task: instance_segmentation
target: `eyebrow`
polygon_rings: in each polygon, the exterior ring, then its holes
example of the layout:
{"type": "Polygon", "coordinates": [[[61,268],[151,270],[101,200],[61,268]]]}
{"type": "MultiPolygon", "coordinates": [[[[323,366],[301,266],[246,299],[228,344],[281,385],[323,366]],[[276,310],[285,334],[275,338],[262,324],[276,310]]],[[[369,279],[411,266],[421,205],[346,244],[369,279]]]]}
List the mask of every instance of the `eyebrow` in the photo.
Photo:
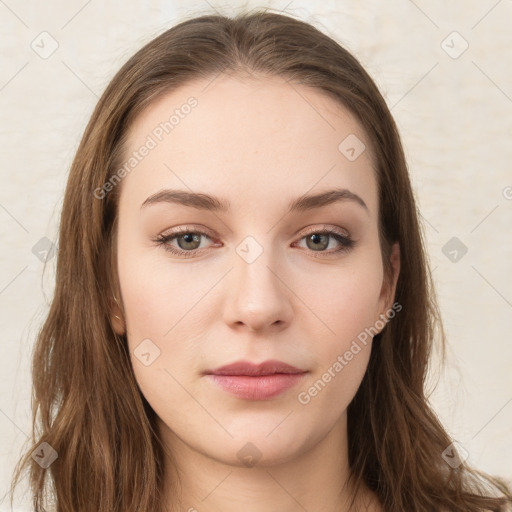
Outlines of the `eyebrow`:
{"type": "MultiPolygon", "coordinates": [[[[227,212],[230,207],[230,201],[203,193],[195,193],[182,190],[168,189],[164,189],[148,197],[141,205],[141,209],[159,203],[168,203],[177,204],[201,210],[217,212],[227,212]]],[[[298,212],[299,213],[323,207],[336,202],[351,201],[360,206],[369,213],[369,209],[363,199],[358,195],[345,188],[337,188],[311,195],[304,195],[292,200],[288,207],[288,213],[298,212]]]]}

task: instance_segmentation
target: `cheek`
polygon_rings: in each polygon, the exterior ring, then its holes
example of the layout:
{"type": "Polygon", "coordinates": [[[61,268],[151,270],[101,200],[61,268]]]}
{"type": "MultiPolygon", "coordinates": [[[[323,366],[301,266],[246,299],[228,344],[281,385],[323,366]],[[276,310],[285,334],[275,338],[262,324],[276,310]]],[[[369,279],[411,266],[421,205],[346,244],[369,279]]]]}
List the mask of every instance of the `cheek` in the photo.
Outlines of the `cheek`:
{"type": "Polygon", "coordinates": [[[199,346],[194,340],[198,338],[201,329],[200,324],[201,307],[193,308],[201,294],[189,283],[189,287],[181,290],[183,278],[169,274],[163,275],[150,266],[139,272],[128,260],[121,266],[124,273],[124,282],[121,276],[123,298],[125,307],[126,333],[134,371],[143,386],[146,380],[150,386],[158,389],[164,380],[169,387],[170,373],[181,381],[184,377],[182,369],[193,367],[194,359],[198,357],[199,346]],[[144,359],[141,355],[150,353],[144,359]],[[151,361],[150,365],[143,364],[151,361]]]}
{"type": "Polygon", "coordinates": [[[299,410],[308,423],[311,430],[322,433],[328,430],[342,418],[347,408],[355,396],[365,374],[371,351],[371,341],[364,344],[356,341],[332,351],[326,357],[321,366],[299,390],[296,398],[299,410]]]}
{"type": "MultiPolygon", "coordinates": [[[[328,339],[329,343],[322,343],[322,347],[331,352],[335,349],[340,350],[363,330],[375,323],[379,316],[381,290],[382,286],[383,272],[380,255],[377,251],[369,251],[365,253],[361,252],[345,260],[341,265],[333,266],[329,272],[305,272],[294,289],[312,311],[307,317],[309,323],[316,322],[321,329],[323,339],[328,339]]],[[[297,319],[300,324],[302,319],[297,319]]]]}
{"type": "Polygon", "coordinates": [[[200,340],[204,331],[200,325],[201,307],[193,307],[201,295],[190,282],[186,283],[182,273],[168,272],[165,276],[153,266],[148,266],[139,272],[140,262],[127,259],[120,267],[120,275],[126,318],[127,338],[131,362],[135,377],[142,394],[159,417],[165,418],[168,423],[179,430],[183,417],[184,428],[200,429],[204,415],[197,403],[191,399],[187,390],[193,390],[197,379],[197,367],[202,355],[200,340]],[[181,415],[177,418],[172,413],[178,409],[181,415]],[[185,284],[189,285],[182,289],[185,284]]]}
{"type": "Polygon", "coordinates": [[[357,391],[366,370],[371,351],[372,338],[377,328],[382,327],[379,317],[379,301],[383,274],[381,265],[380,254],[376,251],[352,260],[345,269],[337,269],[326,279],[316,279],[317,286],[312,286],[315,279],[310,276],[304,283],[304,290],[309,286],[308,303],[317,318],[310,314],[308,323],[304,326],[313,337],[312,325],[318,326],[320,335],[316,335],[317,342],[309,348],[314,351],[316,359],[315,371],[301,389],[302,394],[298,398],[299,403],[308,407],[311,413],[317,409],[319,414],[334,421],[348,405],[357,391]]]}
{"type": "Polygon", "coordinates": [[[360,282],[352,288],[348,287],[348,281],[343,282],[347,286],[344,291],[333,295],[337,299],[325,303],[325,313],[329,323],[328,335],[317,337],[317,343],[309,348],[315,352],[316,363],[314,370],[301,387],[296,398],[306,415],[321,432],[322,425],[332,425],[337,422],[356,394],[366,371],[371,353],[373,334],[377,314],[375,306],[378,294],[374,286],[363,287],[360,282]]]}
{"type": "MultiPolygon", "coordinates": [[[[202,362],[204,349],[202,342],[207,337],[210,318],[205,307],[208,303],[208,292],[219,278],[216,273],[208,275],[184,270],[184,266],[179,264],[172,265],[156,251],[140,250],[132,246],[118,262],[119,280],[125,311],[127,341],[135,377],[144,396],[159,414],[185,407],[195,407],[185,389],[193,389],[202,362]]],[[[121,238],[120,246],[128,241],[121,238]]]]}
{"type": "Polygon", "coordinates": [[[201,304],[197,307],[199,298],[203,296],[214,283],[214,276],[200,276],[192,270],[184,270],[184,266],[180,264],[171,265],[158,252],[164,250],[155,248],[152,252],[144,251],[130,250],[127,256],[119,260],[119,273],[123,300],[125,308],[127,329],[133,343],[140,338],[153,338],[163,340],[171,339],[177,330],[184,334],[188,332],[192,333],[194,325],[197,325],[197,317],[201,309],[201,304]]]}

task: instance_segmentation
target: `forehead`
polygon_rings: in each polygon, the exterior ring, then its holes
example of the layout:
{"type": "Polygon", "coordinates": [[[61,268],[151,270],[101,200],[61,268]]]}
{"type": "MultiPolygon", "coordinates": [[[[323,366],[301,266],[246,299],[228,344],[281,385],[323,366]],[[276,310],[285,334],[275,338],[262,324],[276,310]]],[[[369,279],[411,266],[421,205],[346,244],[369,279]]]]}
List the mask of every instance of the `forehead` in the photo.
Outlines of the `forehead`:
{"type": "Polygon", "coordinates": [[[369,206],[378,201],[370,141],[362,126],[348,109],[318,89],[290,83],[280,77],[243,78],[220,75],[215,77],[193,81],[157,99],[138,116],[130,127],[125,148],[124,162],[139,152],[136,164],[123,180],[121,196],[141,204],[147,196],[165,187],[200,191],[254,201],[273,195],[277,198],[296,197],[316,187],[342,186],[364,195],[369,206]],[[141,151],[144,146],[151,149],[141,151]]]}

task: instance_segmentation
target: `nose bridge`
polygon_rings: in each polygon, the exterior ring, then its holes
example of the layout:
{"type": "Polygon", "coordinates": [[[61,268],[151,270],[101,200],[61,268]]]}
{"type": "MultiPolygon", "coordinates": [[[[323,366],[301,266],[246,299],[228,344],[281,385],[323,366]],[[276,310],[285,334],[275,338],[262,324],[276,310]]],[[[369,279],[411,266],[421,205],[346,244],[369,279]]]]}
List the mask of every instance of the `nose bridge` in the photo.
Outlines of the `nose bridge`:
{"type": "Polygon", "coordinates": [[[276,283],[274,282],[276,278],[275,274],[270,270],[277,266],[275,254],[269,243],[261,242],[257,240],[254,236],[248,236],[236,247],[235,251],[238,257],[235,260],[236,273],[241,284],[250,295],[261,293],[267,293],[274,290],[276,283]]]}
{"type": "Polygon", "coordinates": [[[230,323],[243,323],[253,330],[257,330],[278,323],[289,323],[291,316],[291,306],[286,288],[280,278],[277,270],[280,266],[278,260],[278,253],[270,246],[270,237],[247,236],[235,247],[235,251],[233,264],[235,268],[232,273],[225,312],[225,320],[230,323]]]}

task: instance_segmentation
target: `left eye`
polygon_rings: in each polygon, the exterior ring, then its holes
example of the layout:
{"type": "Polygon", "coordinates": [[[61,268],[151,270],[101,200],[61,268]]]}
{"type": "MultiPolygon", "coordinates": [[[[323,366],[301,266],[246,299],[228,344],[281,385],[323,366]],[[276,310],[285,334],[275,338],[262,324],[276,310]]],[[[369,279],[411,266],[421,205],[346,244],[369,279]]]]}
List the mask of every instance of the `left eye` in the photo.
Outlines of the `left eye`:
{"type": "Polygon", "coordinates": [[[337,252],[344,249],[347,249],[352,246],[353,242],[351,239],[346,236],[334,231],[326,230],[328,231],[320,231],[311,233],[300,239],[306,241],[306,246],[313,251],[318,252],[325,252],[325,249],[329,249],[330,241],[334,241],[340,246],[329,252],[337,252]]]}

